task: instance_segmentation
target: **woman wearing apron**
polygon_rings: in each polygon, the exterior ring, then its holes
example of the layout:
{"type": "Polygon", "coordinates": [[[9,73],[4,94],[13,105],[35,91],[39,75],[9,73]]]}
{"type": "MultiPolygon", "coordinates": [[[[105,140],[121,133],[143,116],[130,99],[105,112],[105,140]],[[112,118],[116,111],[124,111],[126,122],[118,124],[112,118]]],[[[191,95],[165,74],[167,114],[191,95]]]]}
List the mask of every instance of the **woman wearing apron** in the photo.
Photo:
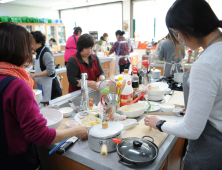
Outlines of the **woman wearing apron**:
{"type": "Polygon", "coordinates": [[[130,55],[130,53],[134,51],[131,43],[124,37],[122,36],[126,33],[123,31],[117,30],[115,34],[116,34],[117,41],[114,44],[111,49],[109,53],[109,55],[115,52],[117,56],[116,57],[116,70],[115,74],[117,75],[122,73],[124,70],[125,69],[129,69],[130,63],[131,63],[129,55],[130,55]]]}
{"type": "Polygon", "coordinates": [[[0,23],[0,101],[0,170],[39,170],[41,169],[38,155],[36,149],[35,144],[39,146],[47,146],[53,143],[57,143],[76,135],[79,138],[87,138],[88,134],[87,129],[82,126],[77,126],[70,129],[58,130],[46,127],[47,121],[40,112],[38,105],[35,99],[34,93],[32,90],[34,83],[29,73],[24,70],[32,61],[32,41],[33,39],[30,33],[22,26],[11,23],[0,23]]]}
{"type": "Polygon", "coordinates": [[[81,73],[87,73],[88,77],[87,82],[88,87],[92,88],[93,89],[98,90],[97,79],[101,81],[105,79],[105,75],[99,60],[98,57],[92,54],[92,49],[95,43],[94,44],[94,39],[91,35],[87,34],[82,34],[84,35],[81,35],[77,43],[78,52],[73,55],[73,56],[69,58],[67,65],[67,73],[69,84],[69,93],[76,91],[81,89],[81,73]]]}
{"type": "Polygon", "coordinates": [[[33,50],[37,52],[35,63],[35,74],[31,74],[31,77],[36,79],[37,87],[38,89],[42,90],[42,95],[43,97],[42,102],[46,104],[51,100],[62,95],[62,91],[60,83],[57,75],[55,71],[54,57],[53,56],[49,49],[45,46],[45,36],[39,31],[34,31],[36,32],[31,32],[32,36],[33,36],[34,40],[33,50]]]}
{"type": "Polygon", "coordinates": [[[203,46],[204,50],[192,67],[191,72],[186,74],[184,84],[185,88],[189,93],[186,103],[186,114],[183,120],[177,123],[172,123],[161,120],[154,116],[145,118],[145,124],[154,128],[157,128],[161,131],[180,137],[189,139],[187,150],[183,160],[185,170],[220,170],[222,166],[222,106],[222,65],[222,33],[218,27],[222,28],[222,21],[219,20],[209,5],[205,0],[177,0],[169,10],[166,17],[166,23],[175,45],[178,46],[182,42],[187,46],[193,50],[203,46]]]}
{"type": "Polygon", "coordinates": [[[77,44],[76,46],[79,36],[81,35],[82,31],[81,27],[76,27],[72,29],[74,30],[74,31],[72,36],[68,38],[67,42],[66,43],[66,47],[64,57],[65,61],[65,65],[67,64],[68,60],[71,56],[77,52],[77,44]]]}
{"type": "MultiPolygon", "coordinates": [[[[182,58],[184,58],[185,54],[185,48],[184,44],[181,43],[182,53],[180,52],[176,58],[175,55],[175,48],[173,42],[170,37],[169,35],[168,38],[166,40],[162,41],[158,55],[158,59],[161,61],[164,61],[164,76],[167,77],[171,77],[174,73],[183,72],[184,72],[183,61],[182,63],[182,58]]],[[[178,46],[178,50],[180,49],[178,46]]]]}

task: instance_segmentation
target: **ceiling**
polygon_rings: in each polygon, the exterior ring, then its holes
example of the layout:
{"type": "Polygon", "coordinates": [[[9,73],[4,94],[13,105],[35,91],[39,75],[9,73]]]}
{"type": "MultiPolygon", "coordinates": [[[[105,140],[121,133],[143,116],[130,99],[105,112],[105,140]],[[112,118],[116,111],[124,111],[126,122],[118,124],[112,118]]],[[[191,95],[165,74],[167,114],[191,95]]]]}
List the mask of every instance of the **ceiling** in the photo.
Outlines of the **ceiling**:
{"type": "Polygon", "coordinates": [[[100,4],[105,3],[120,1],[125,1],[123,0],[15,0],[11,2],[6,3],[9,5],[17,5],[26,6],[39,7],[43,8],[58,9],[56,10],[62,9],[78,7],[92,5],[100,4]]]}

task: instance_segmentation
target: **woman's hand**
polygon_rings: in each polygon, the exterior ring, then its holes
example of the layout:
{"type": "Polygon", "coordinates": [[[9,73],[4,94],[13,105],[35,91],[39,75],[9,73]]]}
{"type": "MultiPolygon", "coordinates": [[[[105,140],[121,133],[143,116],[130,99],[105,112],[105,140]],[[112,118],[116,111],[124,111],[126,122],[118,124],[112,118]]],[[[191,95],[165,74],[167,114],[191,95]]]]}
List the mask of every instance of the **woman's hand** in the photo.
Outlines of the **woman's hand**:
{"type": "Polygon", "coordinates": [[[88,132],[87,128],[80,125],[78,126],[73,127],[74,132],[75,130],[75,135],[77,138],[81,138],[86,139],[88,138],[88,132]]]}
{"type": "Polygon", "coordinates": [[[99,77],[99,81],[103,81],[105,78],[105,76],[104,75],[100,75],[99,77]]]}
{"type": "Polygon", "coordinates": [[[89,87],[95,90],[99,90],[99,85],[98,87],[97,82],[93,81],[87,81],[87,83],[88,87],[89,87]]]}
{"type": "Polygon", "coordinates": [[[30,74],[30,75],[32,79],[36,78],[36,75],[34,74],[30,74]]]}
{"type": "Polygon", "coordinates": [[[144,120],[145,125],[148,126],[153,127],[151,128],[157,129],[156,126],[157,123],[160,119],[155,116],[146,116],[144,120]]]}

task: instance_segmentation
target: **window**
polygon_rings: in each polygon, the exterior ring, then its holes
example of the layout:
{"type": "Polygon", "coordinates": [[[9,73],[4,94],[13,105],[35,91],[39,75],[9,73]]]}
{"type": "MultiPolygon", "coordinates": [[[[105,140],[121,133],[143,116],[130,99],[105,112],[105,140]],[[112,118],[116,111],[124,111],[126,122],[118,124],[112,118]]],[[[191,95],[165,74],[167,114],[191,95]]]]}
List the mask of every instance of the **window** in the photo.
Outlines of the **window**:
{"type": "Polygon", "coordinates": [[[66,38],[67,38],[73,34],[73,28],[76,26],[74,25],[82,27],[83,33],[89,33],[89,31],[98,31],[98,36],[101,37],[105,32],[108,33],[109,37],[108,38],[110,42],[115,42],[116,40],[115,33],[117,29],[122,30],[122,3],[111,3],[113,4],[108,4],[96,6],[80,8],[76,9],[68,10],[62,10],[61,13],[61,17],[66,27],[66,38]]]}
{"type": "Polygon", "coordinates": [[[168,34],[168,30],[166,26],[165,19],[167,12],[175,0],[150,0],[146,1],[134,1],[133,4],[133,19],[135,19],[135,23],[136,41],[149,41],[149,42],[153,39],[156,41],[160,40],[168,34]]]}

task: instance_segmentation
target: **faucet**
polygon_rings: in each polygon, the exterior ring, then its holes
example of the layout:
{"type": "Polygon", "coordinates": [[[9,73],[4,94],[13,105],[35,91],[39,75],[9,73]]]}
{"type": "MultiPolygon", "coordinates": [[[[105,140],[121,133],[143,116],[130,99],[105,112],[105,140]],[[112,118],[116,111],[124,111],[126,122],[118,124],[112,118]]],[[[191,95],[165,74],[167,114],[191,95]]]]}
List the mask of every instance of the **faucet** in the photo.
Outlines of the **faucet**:
{"type": "Polygon", "coordinates": [[[84,111],[86,111],[89,104],[88,88],[87,83],[88,76],[87,73],[82,73],[81,76],[81,98],[79,112],[84,111]]]}

